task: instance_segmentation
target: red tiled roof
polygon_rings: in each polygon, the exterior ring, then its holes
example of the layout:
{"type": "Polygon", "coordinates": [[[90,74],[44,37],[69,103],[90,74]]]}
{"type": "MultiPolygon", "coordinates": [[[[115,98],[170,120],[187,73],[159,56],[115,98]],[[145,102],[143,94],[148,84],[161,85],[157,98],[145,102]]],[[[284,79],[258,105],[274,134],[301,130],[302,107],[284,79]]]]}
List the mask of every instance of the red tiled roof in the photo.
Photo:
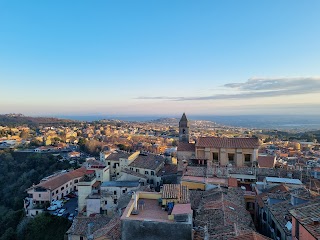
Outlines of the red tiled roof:
{"type": "Polygon", "coordinates": [[[171,164],[166,164],[158,171],[157,176],[161,176],[170,175],[177,174],[177,165],[171,164]]]}
{"type": "Polygon", "coordinates": [[[222,148],[258,148],[260,144],[259,143],[259,139],[255,138],[230,138],[210,137],[201,137],[197,139],[196,147],[203,147],[222,148]]]}
{"type": "Polygon", "coordinates": [[[148,178],[144,175],[135,171],[125,168],[126,169],[121,170],[121,172],[134,176],[141,178],[147,179],[148,178]]]}
{"type": "Polygon", "coordinates": [[[258,164],[260,168],[273,168],[275,164],[276,160],[275,162],[275,156],[258,156],[258,164]]]}
{"type": "Polygon", "coordinates": [[[109,223],[108,223],[102,228],[95,231],[93,235],[94,235],[95,239],[102,240],[108,239],[119,240],[121,239],[121,222],[119,217],[117,216],[113,218],[112,218],[109,223]]]}
{"type": "Polygon", "coordinates": [[[163,187],[162,198],[167,199],[178,199],[178,202],[181,203],[188,203],[190,202],[189,195],[189,191],[187,186],[183,186],[180,184],[164,184],[163,187]]]}
{"type": "Polygon", "coordinates": [[[101,181],[97,181],[91,186],[95,188],[101,185],[101,181]]]}
{"type": "Polygon", "coordinates": [[[317,203],[313,204],[309,204],[306,206],[299,207],[289,211],[292,215],[293,217],[297,219],[302,226],[313,236],[317,239],[320,239],[320,227],[319,223],[314,223],[315,220],[320,218],[320,203],[317,203]]]}
{"type": "Polygon", "coordinates": [[[50,178],[43,182],[41,182],[37,185],[35,186],[42,187],[48,189],[54,190],[54,189],[58,188],[68,182],[76,178],[78,178],[84,176],[87,172],[88,171],[84,168],[80,168],[66,173],[50,178]]]}
{"type": "Polygon", "coordinates": [[[74,220],[71,226],[67,232],[68,236],[69,234],[71,235],[86,236],[87,234],[88,225],[89,223],[93,223],[92,229],[92,232],[94,232],[104,227],[110,222],[111,218],[104,215],[96,214],[89,217],[83,217],[78,215],[74,220]]]}
{"type": "Polygon", "coordinates": [[[181,142],[178,144],[177,151],[185,151],[194,152],[195,150],[195,144],[193,143],[183,143],[181,142]]]}
{"type": "Polygon", "coordinates": [[[235,237],[229,238],[229,240],[267,240],[271,239],[256,232],[251,232],[249,233],[245,233],[235,237]]]}
{"type": "Polygon", "coordinates": [[[267,190],[267,191],[260,194],[256,197],[259,207],[262,208],[264,204],[263,199],[264,197],[268,195],[268,193],[283,192],[288,192],[289,190],[289,188],[283,184],[279,184],[281,185],[277,185],[267,190]]]}
{"type": "Polygon", "coordinates": [[[143,168],[146,169],[155,170],[165,162],[165,158],[162,156],[153,154],[149,154],[143,155],[145,154],[139,154],[139,155],[133,162],[129,164],[129,167],[143,168]]]}

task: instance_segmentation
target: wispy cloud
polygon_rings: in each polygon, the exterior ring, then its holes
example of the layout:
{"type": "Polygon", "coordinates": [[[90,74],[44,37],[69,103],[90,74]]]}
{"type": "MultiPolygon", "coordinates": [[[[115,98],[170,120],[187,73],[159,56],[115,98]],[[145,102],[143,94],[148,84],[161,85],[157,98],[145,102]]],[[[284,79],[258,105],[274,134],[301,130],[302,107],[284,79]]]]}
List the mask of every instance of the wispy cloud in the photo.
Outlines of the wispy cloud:
{"type": "Polygon", "coordinates": [[[288,96],[320,92],[320,77],[296,77],[294,78],[251,78],[247,81],[243,83],[229,83],[224,85],[223,87],[226,91],[231,89],[236,93],[230,94],[215,94],[207,96],[173,97],[162,96],[150,97],[139,97],[136,99],[155,99],[166,100],[181,101],[204,100],[210,100],[233,99],[246,99],[268,97],[288,96]]]}

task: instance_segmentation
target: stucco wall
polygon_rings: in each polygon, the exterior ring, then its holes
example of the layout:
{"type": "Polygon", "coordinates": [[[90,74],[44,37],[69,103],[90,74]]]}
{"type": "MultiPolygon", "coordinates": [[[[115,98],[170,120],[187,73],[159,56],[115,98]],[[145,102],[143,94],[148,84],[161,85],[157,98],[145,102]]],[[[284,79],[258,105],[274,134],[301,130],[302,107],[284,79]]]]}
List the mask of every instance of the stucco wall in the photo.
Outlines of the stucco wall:
{"type": "Polygon", "coordinates": [[[180,239],[187,240],[192,240],[192,224],[178,223],[155,222],[151,221],[127,220],[122,220],[121,224],[122,228],[122,240],[130,240],[134,239],[137,240],[176,240],[180,239]]]}

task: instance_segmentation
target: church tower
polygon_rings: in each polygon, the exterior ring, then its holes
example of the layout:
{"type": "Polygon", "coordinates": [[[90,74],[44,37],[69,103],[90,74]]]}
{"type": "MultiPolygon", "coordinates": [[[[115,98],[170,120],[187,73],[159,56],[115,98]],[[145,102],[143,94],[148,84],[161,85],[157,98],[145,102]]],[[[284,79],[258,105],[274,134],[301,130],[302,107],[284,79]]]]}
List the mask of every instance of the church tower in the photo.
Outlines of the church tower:
{"type": "Polygon", "coordinates": [[[188,120],[184,112],[179,122],[179,142],[185,143],[189,143],[189,125],[188,120]]]}

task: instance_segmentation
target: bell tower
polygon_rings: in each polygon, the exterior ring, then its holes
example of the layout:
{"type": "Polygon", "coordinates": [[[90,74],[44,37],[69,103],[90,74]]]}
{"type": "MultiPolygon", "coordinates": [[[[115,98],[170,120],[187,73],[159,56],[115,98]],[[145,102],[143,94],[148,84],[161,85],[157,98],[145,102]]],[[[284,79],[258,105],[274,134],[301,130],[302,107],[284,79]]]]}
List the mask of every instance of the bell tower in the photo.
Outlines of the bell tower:
{"type": "Polygon", "coordinates": [[[189,143],[189,123],[187,118],[184,112],[179,122],[179,142],[185,143],[189,143]]]}

